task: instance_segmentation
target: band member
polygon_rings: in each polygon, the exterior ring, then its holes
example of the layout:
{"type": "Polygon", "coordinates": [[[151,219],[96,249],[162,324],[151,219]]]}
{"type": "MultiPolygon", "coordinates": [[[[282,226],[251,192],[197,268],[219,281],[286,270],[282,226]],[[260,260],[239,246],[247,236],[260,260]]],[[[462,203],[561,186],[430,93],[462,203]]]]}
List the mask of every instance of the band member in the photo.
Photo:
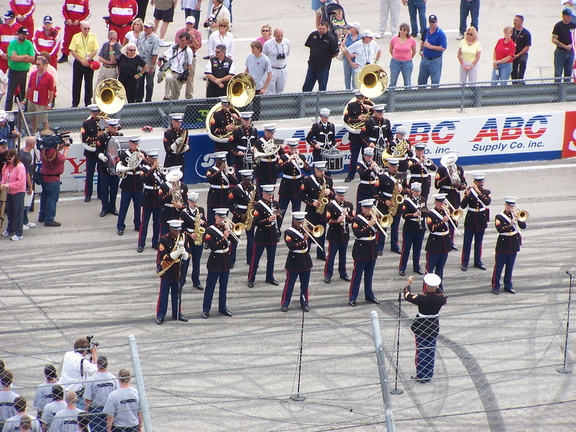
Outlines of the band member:
{"type": "Polygon", "coordinates": [[[125,151],[120,152],[119,160],[116,166],[116,170],[120,175],[125,174],[120,184],[121,196],[120,209],[117,224],[117,229],[118,235],[122,236],[126,227],[125,220],[128,209],[132,200],[134,208],[134,230],[139,232],[141,223],[141,203],[143,191],[143,186],[142,175],[144,174],[143,167],[143,161],[146,157],[146,153],[139,149],[140,136],[133,136],[128,139],[129,149],[125,151]]]}
{"type": "MultiPolygon", "coordinates": [[[[253,212],[256,199],[256,187],[252,184],[253,170],[240,170],[241,182],[237,185],[231,187],[228,199],[228,207],[232,215],[232,222],[245,224],[246,244],[246,262],[250,266],[254,245],[254,216],[253,212]]],[[[237,244],[231,241],[231,258],[232,266],[234,266],[236,261],[237,244]]]]}
{"type": "Polygon", "coordinates": [[[429,382],[433,376],[435,357],[436,342],[440,327],[438,315],[441,308],[447,302],[447,298],[439,288],[442,282],[440,277],[432,273],[428,273],[424,278],[424,283],[427,288],[424,294],[411,294],[412,275],[407,280],[407,284],[404,290],[404,298],[408,301],[418,306],[418,312],[411,326],[411,328],[415,336],[416,348],[415,362],[416,366],[416,375],[411,378],[418,382],[424,384],[429,382]]]}
{"type": "Polygon", "coordinates": [[[171,298],[172,314],[172,319],[185,322],[189,321],[181,312],[181,294],[179,290],[180,282],[182,275],[182,260],[188,259],[188,253],[185,249],[184,235],[181,232],[183,220],[168,220],[169,228],[169,233],[161,237],[157,255],[157,272],[161,279],[156,314],[156,324],[162,325],[166,316],[168,304],[168,298],[169,294],[171,298]]]}
{"type": "MultiPolygon", "coordinates": [[[[213,116],[210,120],[210,130],[213,135],[218,136],[231,136],[240,123],[241,121],[236,111],[232,109],[227,97],[220,97],[221,105],[221,109],[214,112],[213,116]]],[[[227,142],[222,143],[218,142],[214,142],[215,152],[228,151],[228,147],[227,142]]],[[[231,156],[228,160],[229,165],[232,166],[231,156]]]]}
{"type": "Polygon", "coordinates": [[[219,305],[218,310],[220,314],[227,316],[232,317],[232,313],[228,309],[226,303],[227,290],[230,270],[231,266],[230,253],[230,227],[224,223],[228,213],[228,209],[224,208],[218,208],[214,210],[215,214],[215,223],[206,229],[205,237],[205,241],[210,251],[206,266],[208,271],[204,293],[203,308],[203,319],[209,318],[209,314],[216,285],[219,281],[219,305]]]}
{"type": "Polygon", "coordinates": [[[163,236],[168,230],[168,221],[179,218],[181,211],[185,206],[185,202],[188,192],[188,186],[181,181],[183,174],[178,165],[170,168],[167,174],[165,175],[166,181],[160,185],[160,200],[163,205],[160,220],[160,235],[163,236]]]}
{"type": "MultiPolygon", "coordinates": [[[[460,208],[461,201],[460,192],[466,189],[467,185],[462,166],[458,165],[454,161],[455,172],[450,172],[448,168],[444,166],[438,167],[435,178],[435,186],[439,191],[439,193],[444,193],[448,196],[446,198],[450,203],[456,209],[460,208]]],[[[453,250],[458,250],[454,243],[454,228],[451,223],[450,228],[450,239],[452,242],[452,246],[453,250]]],[[[457,221],[454,221],[454,226],[458,225],[457,221]]]]}
{"type": "Polygon", "coordinates": [[[280,159],[279,156],[284,153],[282,147],[277,151],[273,152],[275,148],[272,150],[267,151],[267,147],[274,147],[274,135],[276,128],[276,124],[272,123],[263,125],[264,132],[264,136],[257,140],[253,150],[255,155],[257,151],[263,155],[255,159],[256,162],[254,175],[258,189],[260,194],[262,186],[266,184],[275,184],[278,176],[277,171],[277,164],[280,159]]]}
{"type": "MultiPolygon", "coordinates": [[[[402,182],[398,174],[399,159],[395,158],[388,158],[388,170],[380,176],[377,183],[377,191],[378,195],[377,204],[378,210],[385,215],[389,214],[394,218],[390,230],[390,243],[391,251],[401,255],[398,239],[399,237],[399,228],[401,217],[401,213],[399,210],[399,202],[401,199],[403,188],[402,182]]],[[[378,234],[378,255],[382,255],[385,243],[385,237],[380,231],[378,234]]]]}
{"type": "MultiPolygon", "coordinates": [[[[364,123],[370,114],[373,104],[368,104],[366,98],[357,89],[354,93],[356,99],[348,104],[346,108],[343,120],[348,125],[358,125],[364,123]]],[[[355,132],[350,132],[349,136],[351,156],[349,170],[349,172],[344,182],[349,182],[353,180],[355,176],[359,154],[364,146],[364,144],[361,134],[361,128],[355,128],[355,132]]]]}
{"type": "Polygon", "coordinates": [[[330,110],[326,108],[320,109],[320,120],[312,125],[306,137],[306,141],[312,150],[313,156],[313,161],[319,161],[323,160],[323,152],[335,147],[335,127],[333,123],[329,121],[330,110]]]}
{"type": "Polygon", "coordinates": [[[377,220],[371,213],[374,203],[374,199],[367,199],[360,202],[361,212],[354,217],[352,224],[352,228],[355,238],[352,254],[354,261],[354,268],[349,291],[349,305],[355,307],[359,293],[362,276],[364,276],[364,282],[365,300],[371,303],[380,304],[373,292],[372,285],[372,280],[377,257],[376,234],[377,228],[375,227],[377,220]]]}
{"type": "MultiPolygon", "coordinates": [[[[307,220],[314,225],[320,225],[326,230],[326,206],[334,196],[333,187],[333,181],[331,177],[325,175],[326,167],[326,161],[316,161],[314,164],[314,173],[303,180],[300,196],[302,202],[306,205],[305,210],[307,214],[307,220]]],[[[318,259],[326,261],[326,257],[324,249],[325,237],[325,232],[322,236],[316,239],[318,244],[316,255],[318,259]]]]}
{"type": "Polygon", "coordinates": [[[274,268],[277,244],[280,237],[278,220],[282,217],[278,210],[278,202],[273,199],[275,185],[264,185],[262,188],[262,198],[254,204],[254,245],[249,270],[247,284],[250,288],[254,286],[255,279],[260,260],[265,249],[267,253],[266,282],[273,285],[279,285],[274,276],[274,268]]]}
{"type": "Polygon", "coordinates": [[[215,220],[215,214],[214,209],[219,208],[225,208],[228,204],[228,198],[231,186],[238,183],[235,173],[233,168],[228,166],[226,162],[227,152],[218,152],[214,153],[215,161],[215,165],[208,169],[206,176],[207,180],[210,185],[207,198],[207,206],[208,216],[207,221],[209,225],[213,225],[215,220]]]}
{"type": "MultiPolygon", "coordinates": [[[[303,173],[309,174],[312,170],[305,157],[299,153],[298,148],[299,142],[298,138],[285,139],[285,153],[281,156],[277,166],[278,172],[281,173],[281,178],[278,195],[279,195],[279,207],[280,213],[284,216],[289,204],[291,204],[291,212],[300,211],[301,206],[300,193],[304,177],[303,173]]],[[[284,217],[279,220],[279,229],[281,229],[284,217]]]]}
{"type": "Polygon", "coordinates": [[[258,137],[258,132],[256,128],[252,126],[252,118],[253,112],[246,111],[240,113],[241,125],[235,128],[227,144],[227,150],[233,157],[234,167],[237,172],[244,169],[252,170],[254,161],[253,158],[253,148],[258,137]]]}
{"type": "Polygon", "coordinates": [[[357,189],[357,195],[356,200],[358,208],[358,202],[367,199],[374,199],[377,195],[376,185],[379,177],[383,172],[379,165],[374,160],[374,148],[370,147],[364,148],[364,153],[362,158],[357,165],[357,169],[360,179],[357,189]]]}
{"type": "Polygon", "coordinates": [[[467,271],[471,249],[472,241],[474,239],[474,267],[484,270],[487,270],[482,261],[482,242],[489,218],[489,210],[487,207],[491,202],[491,194],[490,190],[484,189],[485,174],[481,173],[473,174],[473,186],[469,187],[465,190],[461,205],[462,209],[468,207],[464,224],[465,228],[461,261],[461,267],[462,271],[467,271]]]}
{"type": "MultiPolygon", "coordinates": [[[[452,249],[452,245],[449,236],[450,215],[444,207],[444,202],[446,198],[446,194],[433,194],[434,202],[434,208],[426,213],[426,221],[429,232],[426,248],[426,273],[434,273],[441,278],[443,277],[443,272],[449,253],[452,249]]],[[[439,285],[440,289],[443,291],[442,281],[439,285]]]]}
{"type": "Polygon", "coordinates": [[[392,133],[390,120],[384,117],[385,104],[380,104],[378,105],[374,105],[373,110],[374,115],[366,121],[361,133],[361,137],[364,143],[364,147],[369,146],[373,146],[375,150],[375,156],[378,163],[381,163],[381,154],[388,148],[389,144],[393,142],[394,138],[392,133]]]}
{"type": "Polygon", "coordinates": [[[410,158],[414,156],[409,139],[406,138],[407,130],[405,126],[399,126],[396,130],[395,136],[393,140],[388,143],[387,149],[386,149],[388,153],[396,155],[400,158],[399,167],[399,172],[406,173],[409,163],[410,158]]]}
{"type": "Polygon", "coordinates": [[[189,240],[184,244],[191,258],[183,263],[182,278],[180,288],[181,291],[184,285],[189,265],[192,264],[191,279],[194,288],[202,291],[204,288],[200,281],[200,262],[203,250],[204,233],[207,227],[204,209],[197,205],[199,198],[199,194],[194,191],[189,191],[187,195],[188,205],[181,210],[180,216],[183,222],[183,229],[189,240]]]}
{"type": "Polygon", "coordinates": [[[308,303],[309,297],[308,289],[311,269],[313,265],[310,256],[308,242],[309,236],[308,232],[304,229],[303,223],[306,216],[306,212],[292,212],[292,216],[293,220],[292,227],[287,229],[284,233],[284,240],[289,250],[286,261],[285,267],[287,276],[282,295],[281,302],[281,311],[287,312],[291,300],[294,287],[297,279],[300,279],[300,304],[303,311],[308,313],[309,309],[308,303]]]}
{"type": "Polygon", "coordinates": [[[324,267],[324,283],[330,283],[333,273],[333,269],[336,256],[338,254],[338,270],[340,278],[348,282],[351,281],[346,269],[346,254],[350,236],[350,231],[349,224],[352,223],[354,216],[353,204],[346,200],[346,193],[349,187],[343,187],[334,187],[335,197],[327,206],[326,215],[328,231],[326,237],[328,244],[328,253],[327,260],[324,267]]]}
{"type": "MultiPolygon", "coordinates": [[[[83,122],[81,132],[81,137],[84,149],[84,155],[86,159],[86,175],[84,191],[84,202],[90,202],[92,198],[94,173],[98,162],[97,144],[99,135],[104,133],[101,127],[100,110],[96,103],[87,107],[90,112],[90,116],[83,122]]],[[[99,187],[100,187],[100,178],[97,179],[97,197],[101,198],[99,187]]]]}
{"type": "Polygon", "coordinates": [[[96,148],[97,157],[99,159],[97,168],[100,181],[101,209],[100,217],[104,217],[109,213],[118,215],[116,208],[116,200],[119,184],[119,178],[116,174],[113,161],[109,160],[109,143],[112,137],[122,135],[119,131],[120,126],[118,119],[107,119],[106,133],[98,135],[98,142],[96,148]]]}
{"type": "Polygon", "coordinates": [[[402,235],[403,240],[401,257],[399,267],[399,275],[404,276],[411,250],[412,248],[413,271],[423,276],[424,272],[421,269],[420,262],[421,250],[426,230],[426,223],[425,219],[426,207],[426,202],[421,196],[421,190],[422,188],[420,183],[415,182],[410,185],[410,194],[405,197],[402,207],[401,215],[404,220],[402,235]]]}
{"type": "Polygon", "coordinates": [[[435,171],[437,168],[433,161],[425,156],[425,152],[426,144],[419,143],[414,145],[415,156],[408,161],[408,168],[410,183],[416,182],[421,183],[422,192],[421,196],[426,203],[430,192],[431,183],[430,172],[435,171]]]}
{"type": "Polygon", "coordinates": [[[504,198],[505,203],[503,212],[496,215],[495,220],[495,225],[499,235],[497,241],[496,246],[495,263],[492,278],[492,293],[498,296],[500,287],[500,279],[502,271],[506,266],[504,277],[504,290],[512,294],[516,293],[513,287],[512,277],[513,269],[517,254],[522,243],[522,237],[518,229],[526,229],[526,222],[527,216],[521,217],[517,208],[517,198],[508,196],[504,198]]]}
{"type": "Polygon", "coordinates": [[[146,168],[142,178],[143,182],[143,194],[141,203],[142,213],[138,242],[137,252],[140,253],[144,251],[150,218],[152,217],[152,233],[151,244],[153,249],[158,249],[160,230],[160,222],[162,211],[164,205],[160,198],[160,187],[165,181],[165,175],[157,160],[159,149],[149,149],[147,152],[148,158],[147,162],[152,164],[146,168]]]}
{"type": "Polygon", "coordinates": [[[164,132],[163,144],[166,154],[164,163],[164,167],[180,166],[181,171],[185,173],[185,153],[189,151],[189,146],[187,140],[187,135],[186,130],[182,129],[183,113],[175,113],[171,115],[171,127],[164,132]]]}

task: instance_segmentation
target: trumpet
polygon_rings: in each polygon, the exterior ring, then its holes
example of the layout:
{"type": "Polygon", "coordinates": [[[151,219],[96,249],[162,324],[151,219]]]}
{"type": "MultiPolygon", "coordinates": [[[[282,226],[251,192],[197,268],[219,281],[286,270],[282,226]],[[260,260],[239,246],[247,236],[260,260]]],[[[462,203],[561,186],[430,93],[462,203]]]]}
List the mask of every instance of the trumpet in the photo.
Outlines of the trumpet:
{"type": "Polygon", "coordinates": [[[240,222],[239,223],[235,223],[230,219],[225,217],[224,221],[224,225],[230,230],[230,234],[237,243],[238,245],[242,245],[239,237],[245,229],[245,225],[244,224],[240,222]]]}
{"type": "Polygon", "coordinates": [[[325,231],[324,227],[321,225],[314,225],[306,219],[304,219],[302,226],[307,233],[310,237],[310,238],[316,245],[321,251],[325,251],[315,238],[319,238],[322,237],[325,231]],[[313,228],[310,231],[309,227],[313,228]]]}
{"type": "Polygon", "coordinates": [[[290,157],[291,161],[295,161],[300,169],[303,169],[305,165],[305,162],[299,157],[299,153],[297,152],[290,155],[290,157]]]}
{"type": "Polygon", "coordinates": [[[463,215],[463,211],[460,209],[455,209],[453,205],[447,200],[446,199],[442,205],[445,211],[447,212],[449,216],[449,220],[456,233],[461,237],[462,237],[462,235],[459,231],[456,226],[455,221],[458,221],[463,215]]]}
{"type": "Polygon", "coordinates": [[[235,173],[235,168],[230,166],[224,165],[224,169],[223,171],[228,175],[234,175],[235,173]]]}
{"type": "Polygon", "coordinates": [[[512,210],[512,215],[515,220],[521,222],[525,222],[528,218],[529,220],[529,212],[525,210],[522,210],[516,206],[515,206],[513,212],[512,210]]]}
{"type": "Polygon", "coordinates": [[[384,215],[381,211],[377,209],[374,205],[369,213],[376,219],[376,226],[382,233],[386,237],[388,237],[387,232],[386,234],[385,228],[391,226],[393,222],[393,217],[390,215],[384,215]]]}

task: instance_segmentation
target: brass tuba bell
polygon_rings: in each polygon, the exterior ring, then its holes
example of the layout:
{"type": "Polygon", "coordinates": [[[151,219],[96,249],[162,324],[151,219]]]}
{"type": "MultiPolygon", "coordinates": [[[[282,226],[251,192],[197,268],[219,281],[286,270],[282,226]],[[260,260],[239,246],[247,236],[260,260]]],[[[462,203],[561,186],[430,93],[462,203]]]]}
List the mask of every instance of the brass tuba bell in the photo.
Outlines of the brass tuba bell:
{"type": "Polygon", "coordinates": [[[389,81],[388,75],[382,67],[376,64],[368,64],[361,69],[356,78],[356,85],[358,89],[365,97],[372,98],[378,97],[384,93],[388,87],[389,81]]]}
{"type": "Polygon", "coordinates": [[[112,78],[107,78],[99,83],[95,90],[95,100],[98,107],[102,112],[109,115],[114,114],[121,110],[126,102],[126,92],[124,86],[119,80],[112,78]]]}
{"type": "Polygon", "coordinates": [[[244,107],[250,103],[256,94],[256,85],[254,80],[248,73],[240,73],[233,76],[228,82],[226,90],[228,100],[232,106],[241,108],[244,107]]]}

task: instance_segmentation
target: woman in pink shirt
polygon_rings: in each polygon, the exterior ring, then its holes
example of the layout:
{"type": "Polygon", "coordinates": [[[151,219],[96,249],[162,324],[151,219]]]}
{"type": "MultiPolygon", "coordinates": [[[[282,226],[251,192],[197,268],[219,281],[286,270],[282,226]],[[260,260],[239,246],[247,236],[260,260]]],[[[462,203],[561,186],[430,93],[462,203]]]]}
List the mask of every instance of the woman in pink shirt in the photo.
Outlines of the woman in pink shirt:
{"type": "Polygon", "coordinates": [[[391,56],[390,65],[390,73],[391,71],[390,84],[391,87],[396,87],[397,80],[400,73],[402,73],[404,82],[404,86],[411,87],[411,76],[413,69],[413,60],[412,60],[416,53],[416,40],[411,36],[410,27],[407,23],[402,23],[399,27],[399,33],[390,40],[390,52],[391,56]]]}
{"type": "Polygon", "coordinates": [[[7,190],[6,210],[6,214],[8,218],[8,224],[6,229],[1,235],[5,237],[12,236],[11,241],[17,241],[23,239],[23,221],[24,201],[27,183],[26,170],[23,164],[20,162],[15,150],[11,149],[6,152],[6,162],[2,170],[2,180],[0,186],[2,190],[7,190]]]}
{"type": "Polygon", "coordinates": [[[261,31],[262,35],[258,38],[255,40],[261,42],[261,43],[263,47],[264,43],[272,38],[272,32],[270,24],[266,24],[262,26],[261,31]]]}

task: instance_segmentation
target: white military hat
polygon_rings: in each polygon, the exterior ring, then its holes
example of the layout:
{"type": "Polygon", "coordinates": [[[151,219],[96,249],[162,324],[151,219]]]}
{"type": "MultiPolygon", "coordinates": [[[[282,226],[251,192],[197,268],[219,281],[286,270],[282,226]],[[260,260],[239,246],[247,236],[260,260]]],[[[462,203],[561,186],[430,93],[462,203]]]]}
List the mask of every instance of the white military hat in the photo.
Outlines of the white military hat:
{"type": "Polygon", "coordinates": [[[517,197],[509,196],[504,196],[503,198],[504,202],[510,205],[516,205],[517,203],[518,198],[517,197]]]}
{"type": "Polygon", "coordinates": [[[284,144],[294,148],[298,146],[300,140],[297,138],[289,138],[284,140],[284,144]]]}
{"type": "Polygon", "coordinates": [[[116,127],[118,126],[120,121],[119,119],[115,119],[111,118],[106,121],[107,125],[111,126],[116,127]]]}
{"type": "Polygon", "coordinates": [[[348,187],[344,186],[336,186],[338,187],[334,187],[334,192],[339,195],[345,195],[348,189],[348,187]]]}
{"type": "Polygon", "coordinates": [[[225,217],[228,215],[228,211],[230,211],[226,208],[215,208],[214,210],[215,214],[221,217],[225,217]]]}
{"type": "Polygon", "coordinates": [[[373,110],[376,111],[380,112],[385,110],[385,104],[378,104],[373,106],[373,110]]]}
{"type": "Polygon", "coordinates": [[[477,181],[482,182],[485,180],[486,176],[486,174],[484,173],[473,173],[475,174],[471,174],[473,178],[473,180],[477,181]]]}
{"type": "Polygon", "coordinates": [[[365,147],[363,151],[364,151],[364,155],[373,157],[374,155],[374,148],[370,147],[365,147]]]}
{"type": "Polygon", "coordinates": [[[171,219],[173,220],[169,220],[168,223],[170,227],[170,229],[175,230],[181,230],[183,222],[184,221],[177,219],[171,219]]]}
{"type": "Polygon", "coordinates": [[[374,203],[374,199],[363,199],[365,200],[362,200],[358,203],[363,207],[373,207],[374,203]]]}
{"type": "Polygon", "coordinates": [[[292,212],[292,216],[295,220],[299,221],[303,221],[305,218],[307,214],[308,213],[304,211],[301,211],[297,212],[292,212]]]}
{"type": "Polygon", "coordinates": [[[433,273],[427,273],[424,277],[424,283],[430,287],[439,287],[441,283],[441,278],[437,275],[433,273]]]}
{"type": "Polygon", "coordinates": [[[188,193],[187,197],[189,201],[196,202],[199,200],[199,193],[195,191],[188,191],[188,193]]]}
{"type": "Polygon", "coordinates": [[[147,155],[154,158],[157,158],[159,154],[159,149],[157,148],[151,148],[153,149],[146,150],[147,155]]]}
{"type": "Polygon", "coordinates": [[[219,98],[222,104],[225,105],[229,105],[230,103],[227,97],[226,96],[222,96],[219,98]]]}
{"type": "Polygon", "coordinates": [[[399,158],[388,158],[387,160],[389,165],[394,166],[398,165],[400,160],[399,158]]]}
{"type": "Polygon", "coordinates": [[[321,171],[325,171],[326,169],[327,161],[315,161],[314,164],[314,168],[319,170],[321,171]]]}
{"type": "Polygon", "coordinates": [[[219,152],[215,152],[214,155],[215,158],[220,160],[228,158],[227,157],[227,152],[225,151],[221,151],[219,152]]]}
{"type": "Polygon", "coordinates": [[[273,194],[276,187],[276,185],[274,184],[266,184],[268,185],[263,185],[262,188],[263,192],[264,192],[268,194],[273,194]]]}
{"type": "MultiPolygon", "coordinates": [[[[171,169],[166,175],[166,181],[169,182],[174,182],[178,181],[182,178],[183,174],[179,167],[178,168],[179,169],[171,169]]],[[[169,167],[171,168],[175,168],[177,167],[169,167]]]]}
{"type": "Polygon", "coordinates": [[[440,194],[435,194],[431,196],[437,201],[444,201],[447,195],[446,193],[438,193],[440,194]]]}
{"type": "Polygon", "coordinates": [[[141,138],[140,137],[139,135],[133,135],[135,136],[131,136],[127,137],[128,141],[130,141],[134,143],[139,143],[141,138]]]}
{"type": "Polygon", "coordinates": [[[319,113],[320,113],[320,116],[325,117],[329,117],[330,115],[330,109],[326,108],[322,108],[319,113]]]}
{"type": "Polygon", "coordinates": [[[184,114],[182,113],[172,113],[170,116],[172,120],[181,121],[182,121],[184,114]]]}
{"type": "Polygon", "coordinates": [[[254,111],[245,111],[240,113],[240,117],[244,119],[251,119],[254,113],[252,112],[254,111]]]}
{"type": "Polygon", "coordinates": [[[413,182],[410,187],[413,190],[417,191],[421,191],[422,189],[422,184],[418,182],[413,182]]]}
{"type": "Polygon", "coordinates": [[[407,130],[405,126],[398,126],[395,133],[405,135],[407,132],[407,130]]]}
{"type": "Polygon", "coordinates": [[[92,111],[93,112],[100,112],[100,109],[97,104],[91,104],[87,106],[88,110],[92,111]]]}
{"type": "Polygon", "coordinates": [[[243,177],[252,177],[253,175],[254,170],[244,169],[246,170],[239,170],[240,175],[243,177]]]}
{"type": "Polygon", "coordinates": [[[271,132],[275,132],[276,130],[276,123],[268,123],[266,124],[265,124],[261,127],[266,131],[271,132]]]}
{"type": "Polygon", "coordinates": [[[426,148],[426,144],[424,143],[418,143],[414,145],[414,148],[417,149],[422,150],[426,148]]]}

